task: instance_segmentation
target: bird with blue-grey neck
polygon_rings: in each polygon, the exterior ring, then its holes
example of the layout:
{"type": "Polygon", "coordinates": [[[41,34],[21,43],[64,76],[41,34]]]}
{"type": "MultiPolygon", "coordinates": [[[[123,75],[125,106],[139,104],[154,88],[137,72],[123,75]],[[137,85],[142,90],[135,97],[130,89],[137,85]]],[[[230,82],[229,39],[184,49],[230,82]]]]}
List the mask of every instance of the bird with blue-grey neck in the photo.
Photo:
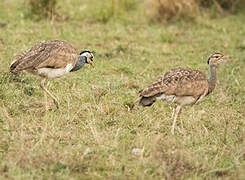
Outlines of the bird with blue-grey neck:
{"type": "Polygon", "coordinates": [[[70,43],[63,40],[47,40],[38,43],[28,50],[23,52],[14,59],[10,66],[10,73],[16,74],[20,72],[25,71],[38,76],[42,77],[41,83],[41,87],[44,92],[46,112],[49,108],[48,109],[47,94],[52,98],[58,110],[59,104],[57,99],[54,95],[49,92],[45,86],[46,79],[50,79],[60,77],[70,72],[76,71],[82,68],[85,64],[89,64],[94,68],[94,61],[93,63],[94,56],[92,52],[88,50],[84,50],[79,53],[75,47],[70,43]]]}

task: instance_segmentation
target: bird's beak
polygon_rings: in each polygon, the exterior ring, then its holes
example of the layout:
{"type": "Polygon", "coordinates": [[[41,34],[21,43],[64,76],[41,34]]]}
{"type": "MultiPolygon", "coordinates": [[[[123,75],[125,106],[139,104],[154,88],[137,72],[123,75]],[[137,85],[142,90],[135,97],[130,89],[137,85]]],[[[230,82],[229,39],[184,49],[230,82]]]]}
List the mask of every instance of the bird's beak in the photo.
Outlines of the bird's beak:
{"type": "Polygon", "coordinates": [[[221,58],[225,61],[230,61],[231,58],[228,56],[224,56],[221,58]]]}
{"type": "Polygon", "coordinates": [[[230,57],[228,56],[223,56],[223,59],[226,60],[230,59],[230,57]]]}
{"type": "Polygon", "coordinates": [[[91,61],[89,63],[94,69],[94,63],[95,62],[91,61]]]}

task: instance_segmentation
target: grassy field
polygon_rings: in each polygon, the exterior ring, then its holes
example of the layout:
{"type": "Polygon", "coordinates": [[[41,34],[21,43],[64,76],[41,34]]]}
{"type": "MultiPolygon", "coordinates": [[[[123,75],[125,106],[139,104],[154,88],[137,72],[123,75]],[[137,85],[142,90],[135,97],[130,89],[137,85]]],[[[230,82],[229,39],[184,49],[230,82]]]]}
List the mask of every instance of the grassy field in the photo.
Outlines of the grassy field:
{"type": "Polygon", "coordinates": [[[72,1],[66,0],[58,1],[59,13],[70,18],[65,21],[50,21],[46,20],[34,21],[27,17],[26,5],[23,0],[3,0],[0,4],[0,24],[5,22],[6,26],[0,26],[0,179],[245,179],[245,143],[244,139],[245,109],[245,14],[227,15],[213,19],[208,15],[199,16],[192,22],[186,22],[180,21],[174,24],[151,24],[147,22],[142,6],[137,6],[127,13],[123,12],[119,13],[113,18],[108,20],[106,14],[96,0],[72,1]],[[188,106],[183,109],[177,124],[175,136],[171,135],[170,130],[172,123],[171,115],[173,107],[163,102],[158,102],[149,108],[143,108],[136,105],[132,107],[138,96],[138,91],[171,68],[179,66],[198,69],[207,73],[207,57],[216,50],[232,57],[232,61],[221,65],[218,71],[218,81],[215,91],[207,97],[197,106],[188,106]],[[13,58],[22,51],[29,48],[39,41],[49,39],[63,39],[72,43],[79,49],[90,49],[96,51],[94,69],[87,66],[80,70],[61,78],[49,81],[48,87],[58,98],[60,102],[60,108],[44,113],[44,99],[43,94],[39,86],[41,78],[22,73],[19,77],[14,77],[8,73],[10,64],[13,58]]]}

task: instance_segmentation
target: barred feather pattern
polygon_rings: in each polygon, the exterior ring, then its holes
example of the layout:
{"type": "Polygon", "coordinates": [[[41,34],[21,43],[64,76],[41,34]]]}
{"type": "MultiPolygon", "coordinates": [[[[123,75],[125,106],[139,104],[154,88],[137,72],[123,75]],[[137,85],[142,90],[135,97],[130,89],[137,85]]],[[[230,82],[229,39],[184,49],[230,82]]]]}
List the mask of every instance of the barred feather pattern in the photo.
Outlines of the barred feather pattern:
{"type": "Polygon", "coordinates": [[[16,56],[16,57],[10,67],[10,72],[15,73],[25,70],[35,73],[38,68],[52,67],[53,68],[65,68],[67,64],[71,63],[74,66],[77,60],[77,55],[78,53],[76,49],[69,43],[65,41],[61,40],[48,40],[46,41],[40,42],[35,45],[30,49],[21,53],[20,55],[16,56]]]}
{"type": "Polygon", "coordinates": [[[146,88],[140,91],[140,96],[143,97],[148,97],[159,96],[162,94],[168,95],[183,96],[192,96],[196,98],[197,100],[202,94],[207,92],[208,86],[208,82],[206,77],[205,74],[197,70],[193,70],[188,68],[176,68],[169,71],[163,76],[157,79],[156,81],[146,88]]]}

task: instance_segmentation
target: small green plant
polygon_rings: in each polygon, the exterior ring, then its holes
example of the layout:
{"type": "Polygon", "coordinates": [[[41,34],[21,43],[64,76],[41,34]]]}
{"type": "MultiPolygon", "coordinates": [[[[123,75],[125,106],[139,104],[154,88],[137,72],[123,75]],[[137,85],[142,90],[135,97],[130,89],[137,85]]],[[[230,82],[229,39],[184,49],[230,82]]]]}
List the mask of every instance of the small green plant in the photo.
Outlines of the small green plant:
{"type": "Polygon", "coordinates": [[[174,42],[175,40],[175,39],[174,35],[173,35],[169,33],[170,34],[166,33],[168,34],[160,34],[160,41],[163,43],[169,43],[170,44],[174,42]]]}
{"type": "Polygon", "coordinates": [[[95,19],[101,22],[106,23],[114,16],[114,9],[112,6],[111,8],[107,7],[101,7],[103,8],[99,8],[97,11],[94,16],[95,16],[95,19]]]}
{"type": "Polygon", "coordinates": [[[47,18],[50,19],[54,19],[57,14],[56,13],[57,0],[29,0],[30,14],[32,16],[36,18],[37,19],[47,18]]]}
{"type": "Polygon", "coordinates": [[[127,12],[132,10],[135,9],[137,2],[136,4],[136,0],[103,0],[99,3],[102,3],[98,6],[97,10],[94,15],[95,19],[101,22],[106,23],[111,19],[114,18],[116,18],[124,16],[127,12]]]}

